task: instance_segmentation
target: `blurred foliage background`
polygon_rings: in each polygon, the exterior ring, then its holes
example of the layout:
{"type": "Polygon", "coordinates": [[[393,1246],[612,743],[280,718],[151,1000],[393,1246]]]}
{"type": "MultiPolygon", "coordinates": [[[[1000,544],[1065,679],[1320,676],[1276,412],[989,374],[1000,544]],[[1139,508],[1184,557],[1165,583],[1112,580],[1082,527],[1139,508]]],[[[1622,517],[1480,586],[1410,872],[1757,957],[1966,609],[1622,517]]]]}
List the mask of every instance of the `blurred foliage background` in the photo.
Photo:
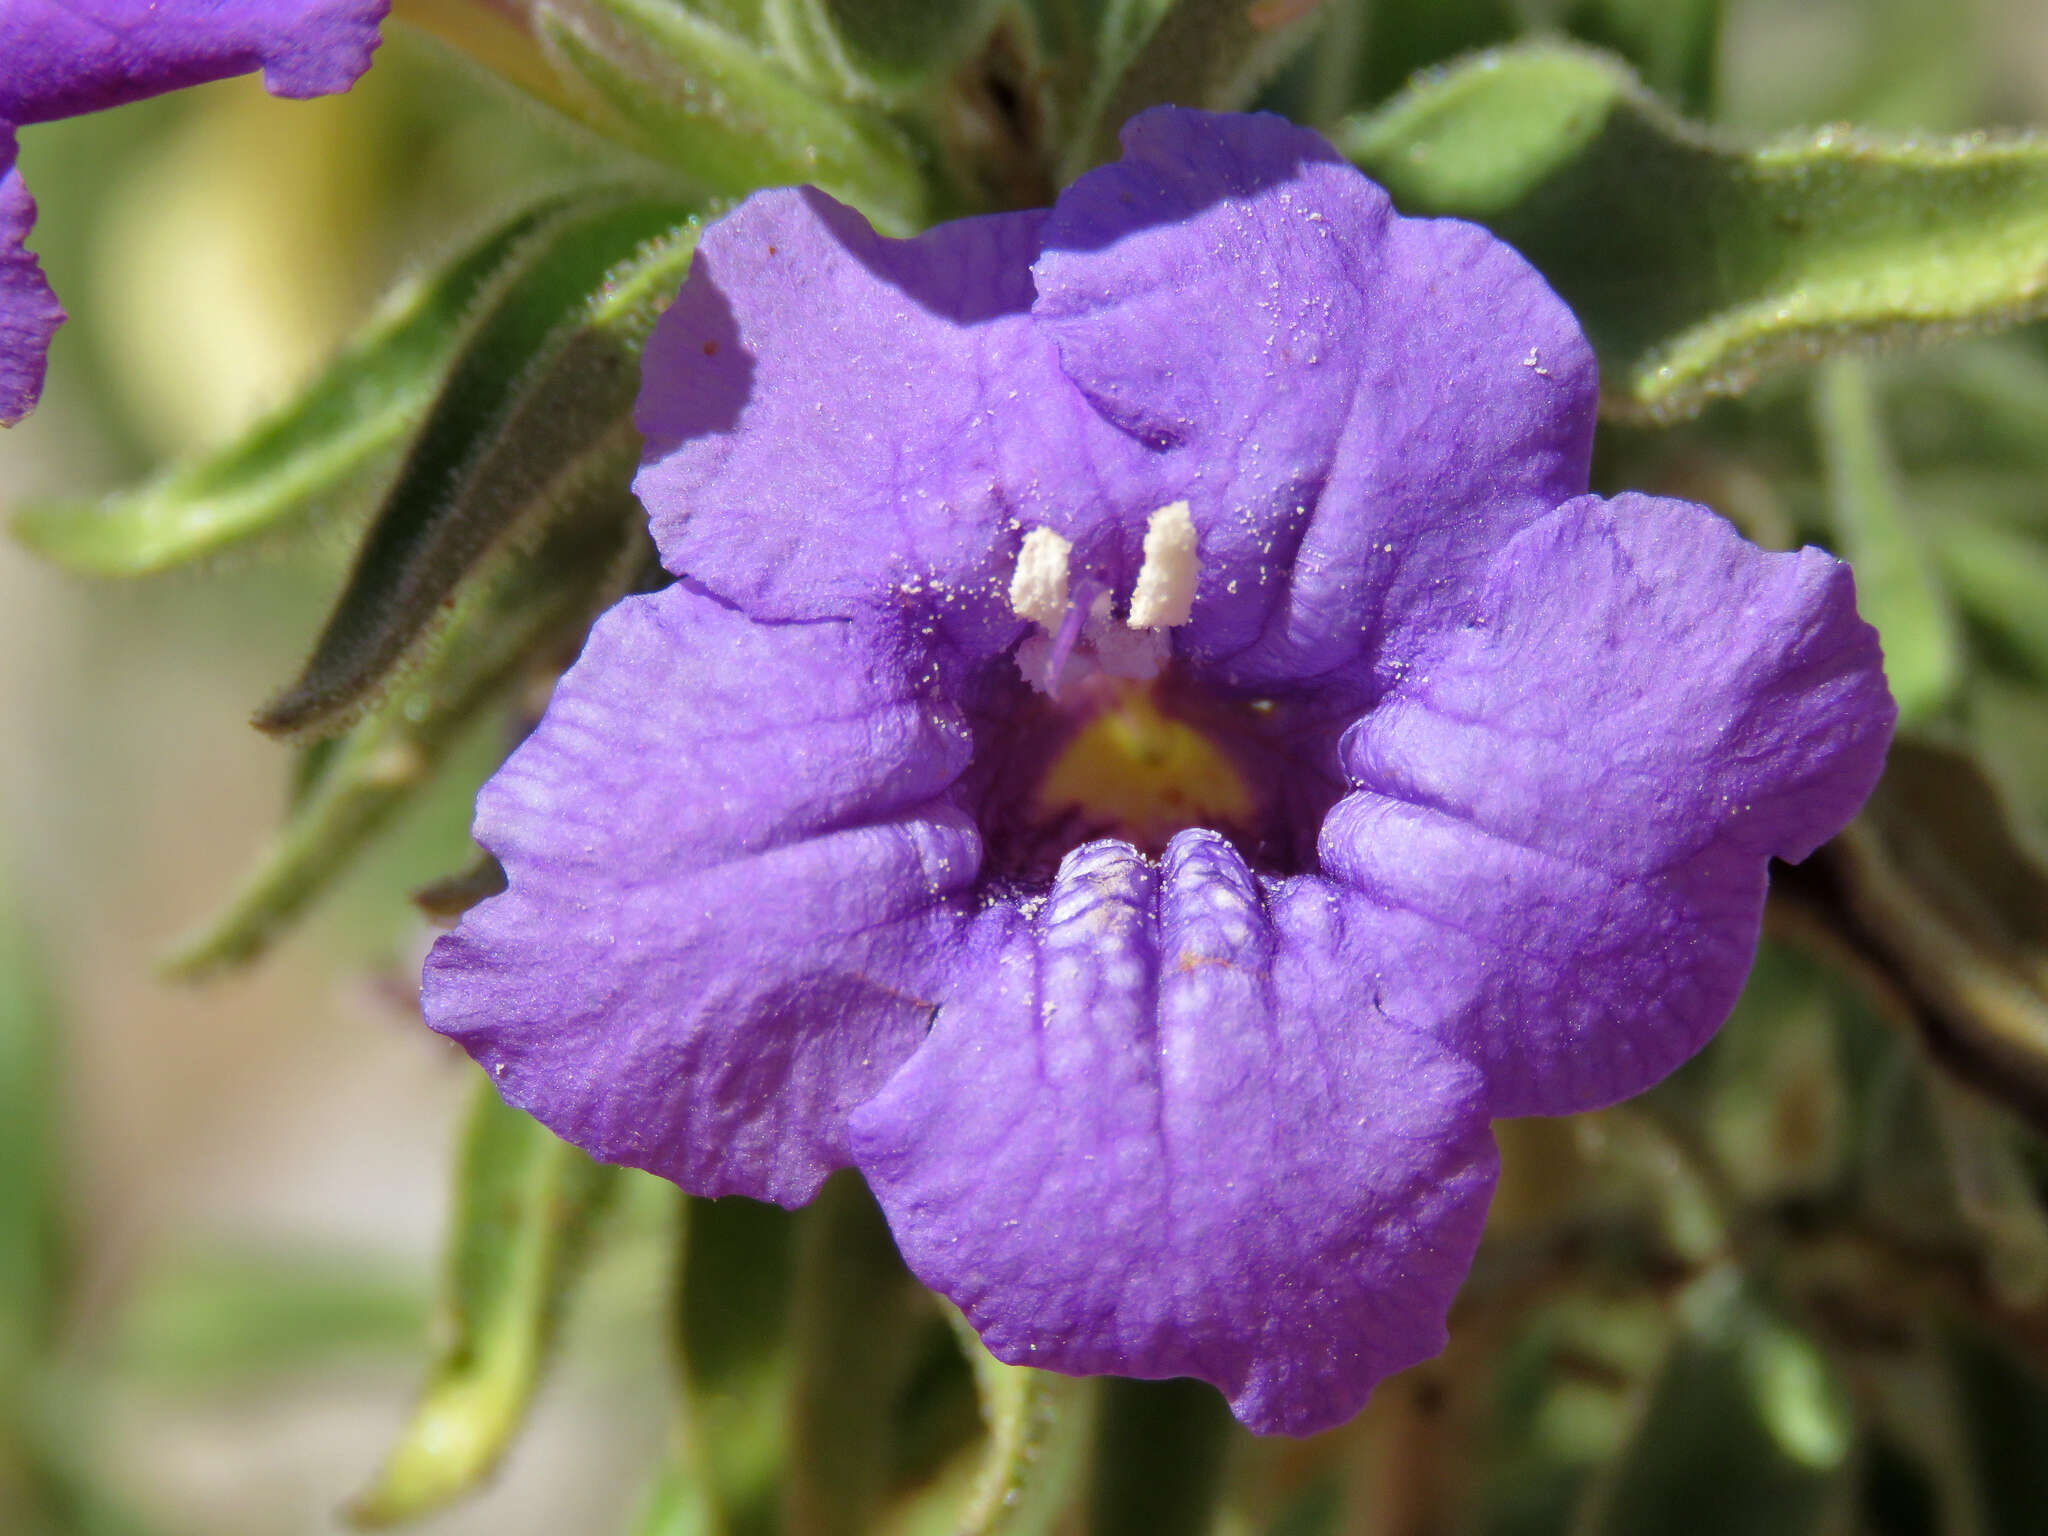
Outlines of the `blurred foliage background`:
{"type": "MultiPolygon", "coordinates": [[[[932,1530],[1060,1529],[1056,1483],[1091,1530],[1267,1532],[1815,1532],[2019,1536],[2048,1520],[2048,872],[2048,337],[2038,322],[1906,351],[1817,357],[1846,319],[1651,347],[1628,326],[1691,291],[1634,292],[1597,247],[1668,240],[1682,282],[1739,289],[1744,274],[1686,223],[1587,226],[1570,171],[1610,155],[1691,188],[1708,221],[1752,211],[1753,163],[1713,155],[1750,137],[1843,121],[1931,145],[1931,135],[2048,121],[2048,11],[2031,0],[1380,0],[1332,6],[1256,86],[1266,105],[1327,127],[1407,204],[1484,217],[1546,267],[1601,340],[1610,402],[1597,481],[1707,500],[1768,545],[1815,539],[1854,559],[1913,731],[1866,818],[1778,892],[1757,977],[1720,1041],[1662,1090],[1599,1116],[1502,1126],[1507,1176],[1446,1357],[1388,1385],[1358,1422],[1308,1443],[1258,1443],[1222,1425],[1207,1395],[1117,1386],[1086,1406],[953,1350],[943,1319],[903,1293],[859,1192],[840,1185],[801,1225],[735,1203],[679,1205],[651,1179],[601,1176],[471,1097],[469,1066],[416,1024],[413,975],[431,932],[407,896],[469,863],[468,800],[531,698],[511,684],[451,729],[441,773],[412,777],[413,738],[350,737],[386,825],[260,965],[236,970],[308,890],[208,927],[288,808],[315,802],[335,760],[290,759],[244,723],[311,650],[382,482],[323,488],[320,515],[139,582],[81,579],[0,545],[0,1530],[295,1533],[430,1511],[429,1531],[743,1531],[932,1530]],[[1460,156],[1468,121],[1558,148],[1563,174],[1460,156]],[[1528,49],[1476,73],[1450,60],[1566,34],[1613,57],[1528,49]],[[192,933],[181,955],[204,985],[167,982],[154,963],[192,933]],[[497,1478],[465,1494],[518,1431],[497,1478]],[[526,1391],[555,1362],[522,1430],[526,1391]]],[[[231,442],[317,372],[391,287],[551,190],[606,172],[618,152],[485,73],[432,33],[510,49],[456,0],[401,7],[373,72],[346,97],[282,104],[245,79],[23,133],[22,162],[43,207],[34,243],[69,308],[42,409],[0,439],[0,506],[74,505],[231,442]]],[[[2048,223],[2048,173],[1971,161],[1983,208],[1945,182],[1870,241],[1965,231],[1924,258],[1947,273],[2048,223]]],[[[976,140],[945,199],[1030,199],[1073,171],[976,140]]],[[[1253,85],[1144,53],[1169,87],[1223,95],[1253,85]]],[[[878,175],[877,222],[920,220],[878,175]]],[[[1128,9],[1037,2],[1040,19],[1128,9]]],[[[974,79],[1004,80],[999,32],[974,79]]],[[[1826,293],[1824,263],[1784,293],[1826,293]]]]}

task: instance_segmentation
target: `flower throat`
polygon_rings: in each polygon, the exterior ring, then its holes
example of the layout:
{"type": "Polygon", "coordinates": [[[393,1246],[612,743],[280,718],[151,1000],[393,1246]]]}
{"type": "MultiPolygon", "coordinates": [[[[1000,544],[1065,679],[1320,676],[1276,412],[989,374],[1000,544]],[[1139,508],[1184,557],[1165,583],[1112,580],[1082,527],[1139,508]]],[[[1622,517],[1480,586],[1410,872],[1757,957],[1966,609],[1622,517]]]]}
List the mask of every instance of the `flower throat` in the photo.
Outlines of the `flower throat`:
{"type": "Polygon", "coordinates": [[[1072,575],[1069,542],[1050,529],[1033,529],[1023,541],[1010,591],[1012,610],[1037,626],[1017,647],[983,719],[984,765],[978,811],[993,874],[1000,883],[1048,881],[1067,852],[1097,838],[1120,839],[1156,859],[1178,832],[1201,826],[1227,835],[1257,865],[1273,873],[1295,873],[1313,853],[1313,830],[1298,824],[1297,801],[1318,819],[1338,790],[1328,777],[1297,762],[1286,735],[1297,722],[1278,700],[1240,698],[1214,688],[1173,655],[1170,633],[1191,617],[1199,570],[1195,531],[1186,502],[1175,502],[1151,514],[1127,617],[1117,618],[1107,584],[1072,575]],[[1306,795],[1294,792],[1305,776],[1315,787],[1306,795]]]}

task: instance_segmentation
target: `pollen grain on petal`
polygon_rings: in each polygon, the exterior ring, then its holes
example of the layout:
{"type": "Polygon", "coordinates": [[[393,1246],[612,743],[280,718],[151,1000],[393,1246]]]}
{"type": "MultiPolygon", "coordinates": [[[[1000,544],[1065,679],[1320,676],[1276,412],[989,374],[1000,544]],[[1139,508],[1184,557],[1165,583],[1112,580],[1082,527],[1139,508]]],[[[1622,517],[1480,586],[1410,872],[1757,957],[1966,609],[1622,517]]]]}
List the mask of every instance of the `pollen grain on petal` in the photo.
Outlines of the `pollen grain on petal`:
{"type": "Polygon", "coordinates": [[[1159,508],[1150,515],[1143,545],[1143,561],[1131,599],[1129,626],[1135,629],[1160,629],[1177,627],[1189,622],[1199,574],[1197,539],[1188,501],[1180,500],[1159,508]]]}

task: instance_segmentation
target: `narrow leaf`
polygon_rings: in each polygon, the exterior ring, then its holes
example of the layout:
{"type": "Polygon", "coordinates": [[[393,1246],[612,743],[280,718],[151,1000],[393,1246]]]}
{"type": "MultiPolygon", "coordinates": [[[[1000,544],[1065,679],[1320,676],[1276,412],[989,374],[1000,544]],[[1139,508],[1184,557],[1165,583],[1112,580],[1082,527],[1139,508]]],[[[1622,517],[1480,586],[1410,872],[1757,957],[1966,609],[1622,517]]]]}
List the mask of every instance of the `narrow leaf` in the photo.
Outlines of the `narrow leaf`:
{"type": "Polygon", "coordinates": [[[591,1223],[613,1192],[620,1170],[596,1164],[527,1116],[503,1104],[490,1084],[480,1082],[463,1142],[442,1302],[442,1339],[425,1391],[376,1483],[351,1506],[350,1518],[362,1526],[381,1526],[415,1518],[456,1500],[489,1474],[518,1430],[541,1372],[565,1297],[579,1267],[591,1223]]]}
{"type": "Polygon", "coordinates": [[[1949,704],[1962,676],[1960,637],[1906,504],[1906,494],[1889,451],[1868,364],[1859,357],[1832,360],[1816,374],[1814,409],[1840,554],[1854,566],[1859,609],[1878,629],[1884,646],[1885,672],[1904,722],[1917,724],[1949,704]]]}
{"type": "Polygon", "coordinates": [[[782,0],[781,9],[808,13],[817,32],[830,37],[834,65],[847,81],[850,95],[900,96],[918,87],[963,56],[988,27],[996,8],[992,0],[782,0]]]}
{"type": "Polygon", "coordinates": [[[1694,412],[1711,396],[1742,391],[1767,370],[1857,345],[2004,327],[2048,313],[2048,139],[2025,136],[1889,141],[1838,127],[1753,148],[1726,141],[1673,117],[1609,56],[1547,44],[1502,49],[1421,81],[1378,112],[1350,123],[1338,136],[1349,155],[1388,186],[1405,211],[1476,218],[1529,257],[1574,309],[1599,352],[1608,408],[1620,416],[1667,420],[1694,412]]]}
{"type": "Polygon", "coordinates": [[[29,507],[15,518],[14,532],[29,548],[73,570],[100,576],[136,576],[164,570],[290,525],[349,486],[401,442],[427,407],[475,309],[518,260],[531,237],[566,205],[558,196],[522,211],[443,269],[394,292],[368,327],[289,403],[225,449],[93,505],[53,504],[29,507]]]}
{"type": "Polygon", "coordinates": [[[659,310],[673,297],[694,248],[696,229],[672,200],[627,195],[566,215],[542,233],[529,260],[468,339],[358,555],[354,570],[299,679],[256,715],[258,727],[278,734],[327,733],[341,727],[380,689],[479,563],[597,487],[625,486],[639,447],[631,422],[639,350],[659,310]]]}
{"type": "Polygon", "coordinates": [[[612,135],[650,158],[678,170],[707,196],[737,196],[763,186],[811,183],[856,205],[889,232],[907,233],[923,221],[926,183],[909,142],[880,114],[821,93],[745,37],[683,7],[660,0],[559,0],[534,7],[534,26],[561,76],[612,135]]]}
{"type": "Polygon", "coordinates": [[[531,658],[572,637],[623,585],[622,574],[645,543],[638,508],[624,492],[607,492],[531,550],[511,552],[502,569],[464,596],[418,666],[346,735],[315,744],[283,828],[221,909],[175,947],[163,964],[168,973],[190,979],[253,960],[350,866],[353,856],[429,783],[471,723],[511,685],[531,658]]]}

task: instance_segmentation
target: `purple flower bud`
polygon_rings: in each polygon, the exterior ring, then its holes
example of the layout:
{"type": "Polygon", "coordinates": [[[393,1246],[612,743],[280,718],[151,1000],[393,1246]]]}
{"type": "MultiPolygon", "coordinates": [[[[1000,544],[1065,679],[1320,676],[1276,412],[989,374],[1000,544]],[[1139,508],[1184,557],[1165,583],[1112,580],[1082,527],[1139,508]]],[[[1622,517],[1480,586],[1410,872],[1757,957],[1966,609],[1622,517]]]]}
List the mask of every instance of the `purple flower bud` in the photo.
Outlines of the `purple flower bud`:
{"type": "Polygon", "coordinates": [[[1753,957],[1770,857],[1801,858],[1852,816],[1878,775],[1895,713],[1846,568],[1819,550],[1766,554],[1701,506],[1586,495],[1596,365],[1571,315],[1519,255],[1468,223],[1406,219],[1319,138],[1276,119],[1158,109],[1128,125],[1123,160],[1085,176],[1050,210],[958,222],[898,243],[813,190],[760,193],[712,229],[646,353],[639,490],[675,585],[605,615],[540,726],[481,794],[476,830],[511,882],[437,945],[424,978],[427,1018],[474,1053],[510,1099],[598,1156],[654,1170],[697,1192],[804,1202],[834,1167],[864,1170],[914,1271],[959,1304],[1000,1358],[1057,1370],[1208,1379],[1255,1430],[1309,1433],[1353,1414],[1377,1379],[1437,1351],[1496,1177],[1491,1117],[1584,1110],[1643,1090],[1697,1051],[1727,1015],[1753,957]]]}

